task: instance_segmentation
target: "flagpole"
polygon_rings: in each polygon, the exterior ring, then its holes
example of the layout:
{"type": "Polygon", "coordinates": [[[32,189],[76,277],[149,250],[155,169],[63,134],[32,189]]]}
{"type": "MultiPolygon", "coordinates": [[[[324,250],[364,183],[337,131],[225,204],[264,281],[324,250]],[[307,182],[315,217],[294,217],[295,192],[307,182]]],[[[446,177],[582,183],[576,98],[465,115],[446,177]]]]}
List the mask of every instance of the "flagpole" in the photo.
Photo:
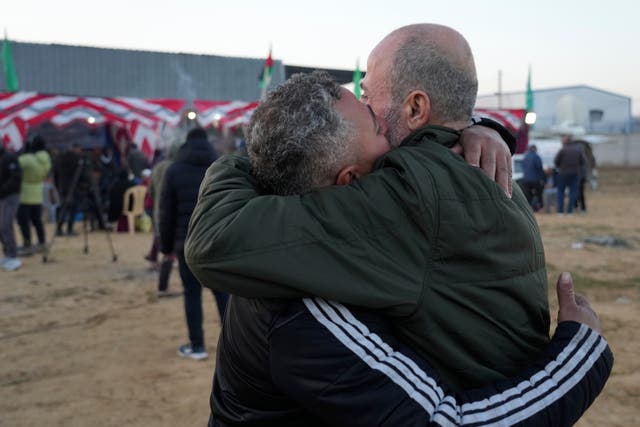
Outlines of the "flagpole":
{"type": "Polygon", "coordinates": [[[498,97],[498,108],[501,109],[502,109],[502,71],[500,68],[498,71],[498,89],[497,93],[498,97]]]}

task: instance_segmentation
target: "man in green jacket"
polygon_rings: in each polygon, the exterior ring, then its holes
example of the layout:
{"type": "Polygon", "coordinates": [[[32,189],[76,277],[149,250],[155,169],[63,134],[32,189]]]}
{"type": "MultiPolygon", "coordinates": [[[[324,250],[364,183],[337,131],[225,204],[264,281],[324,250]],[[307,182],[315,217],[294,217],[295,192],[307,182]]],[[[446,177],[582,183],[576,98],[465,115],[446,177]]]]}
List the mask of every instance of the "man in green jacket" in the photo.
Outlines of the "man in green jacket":
{"type": "Polygon", "coordinates": [[[477,168],[471,167],[450,149],[459,141],[460,131],[470,124],[477,86],[472,54],[464,38],[452,29],[436,25],[425,24],[404,27],[391,33],[371,53],[363,86],[369,107],[386,119],[381,121],[372,115],[371,128],[388,135],[390,144],[401,147],[388,152],[377,164],[374,172],[363,178],[372,164],[359,156],[370,138],[358,139],[364,114],[349,113],[357,108],[343,90],[334,99],[334,108],[346,123],[347,132],[327,118],[305,125],[302,113],[309,110],[304,93],[295,94],[288,82],[257,109],[247,136],[255,181],[245,160],[230,157],[213,164],[203,182],[198,205],[193,214],[185,253],[191,269],[204,286],[247,297],[294,297],[310,294],[379,310],[391,317],[399,337],[420,352],[454,388],[472,387],[507,378],[532,360],[548,343],[549,321],[544,254],[537,224],[522,193],[516,188],[512,200],[477,168]],[[323,144],[290,146],[278,152],[289,159],[272,158],[273,152],[304,133],[295,126],[330,134],[356,148],[352,157],[336,148],[330,155],[323,144]],[[318,160],[318,156],[346,158],[346,163],[327,164],[315,171],[308,166],[318,160]],[[276,194],[305,193],[291,197],[260,196],[255,185],[276,194]],[[307,192],[334,183],[346,185],[307,192]],[[288,181],[303,180],[297,187],[288,181]],[[386,133],[384,123],[391,125],[386,133]]]}

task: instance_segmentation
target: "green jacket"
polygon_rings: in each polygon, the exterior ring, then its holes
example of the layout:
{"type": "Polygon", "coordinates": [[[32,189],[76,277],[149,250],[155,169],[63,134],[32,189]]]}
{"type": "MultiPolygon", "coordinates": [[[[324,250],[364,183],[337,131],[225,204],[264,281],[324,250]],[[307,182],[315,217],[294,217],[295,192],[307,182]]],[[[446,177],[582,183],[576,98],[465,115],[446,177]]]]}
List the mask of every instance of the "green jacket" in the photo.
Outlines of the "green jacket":
{"type": "Polygon", "coordinates": [[[42,150],[34,153],[25,153],[19,156],[18,160],[22,169],[23,173],[20,195],[20,204],[39,205],[43,203],[43,193],[44,181],[48,174],[51,168],[51,158],[47,151],[42,150]]]}
{"type": "Polygon", "coordinates": [[[507,198],[501,189],[478,169],[468,165],[448,148],[458,140],[458,132],[430,125],[411,135],[402,147],[385,154],[376,171],[350,185],[320,189],[297,197],[259,196],[246,159],[225,156],[210,167],[201,186],[199,200],[191,219],[190,234],[185,247],[188,266],[204,286],[247,297],[295,297],[313,295],[380,310],[392,319],[397,334],[437,368],[438,372],[455,388],[467,388],[506,378],[531,362],[549,341],[549,320],[544,253],[539,231],[530,207],[517,185],[512,199],[507,198]]]}
{"type": "Polygon", "coordinates": [[[182,143],[172,143],[168,149],[166,158],[159,162],[153,167],[148,191],[153,201],[153,218],[154,228],[157,230],[159,222],[159,216],[160,196],[162,192],[162,186],[165,174],[166,171],[173,161],[182,143]]]}

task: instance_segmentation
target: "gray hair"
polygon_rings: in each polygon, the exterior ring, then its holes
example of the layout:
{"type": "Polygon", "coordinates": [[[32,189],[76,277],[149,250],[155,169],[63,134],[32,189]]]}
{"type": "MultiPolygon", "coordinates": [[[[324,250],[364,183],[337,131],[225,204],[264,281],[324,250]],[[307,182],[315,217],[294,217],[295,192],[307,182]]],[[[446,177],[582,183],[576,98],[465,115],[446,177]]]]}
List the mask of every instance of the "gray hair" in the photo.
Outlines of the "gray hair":
{"type": "Polygon", "coordinates": [[[281,195],[301,194],[314,188],[331,185],[340,168],[356,155],[352,142],[354,132],[352,128],[335,109],[335,102],[340,99],[340,85],[325,72],[315,71],[309,74],[296,74],[268,94],[266,99],[255,109],[247,130],[247,148],[254,175],[265,192],[281,195]]]}
{"type": "MultiPolygon", "coordinates": [[[[399,105],[412,90],[422,90],[429,95],[433,114],[441,121],[456,121],[467,120],[471,117],[477,94],[478,84],[475,72],[455,64],[451,57],[436,44],[427,42],[419,37],[408,37],[396,52],[390,76],[390,85],[394,105],[399,105]]],[[[470,48],[467,52],[472,59],[470,48]]]]}

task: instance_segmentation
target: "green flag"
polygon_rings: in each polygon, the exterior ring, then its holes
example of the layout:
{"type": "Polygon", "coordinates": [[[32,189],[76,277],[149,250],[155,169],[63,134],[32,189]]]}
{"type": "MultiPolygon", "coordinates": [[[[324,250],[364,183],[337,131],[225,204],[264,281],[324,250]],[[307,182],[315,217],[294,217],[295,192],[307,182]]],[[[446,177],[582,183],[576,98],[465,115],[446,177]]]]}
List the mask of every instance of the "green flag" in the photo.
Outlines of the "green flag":
{"type": "Polygon", "coordinates": [[[356,68],[353,75],[354,90],[354,94],[359,101],[361,97],[361,86],[360,88],[361,72],[359,66],[359,59],[357,59],[356,64],[356,68]]]}
{"type": "Polygon", "coordinates": [[[2,59],[4,71],[5,76],[6,88],[9,92],[13,92],[18,91],[19,87],[18,78],[17,74],[13,60],[10,43],[5,32],[3,44],[2,49],[2,59]]]}
{"type": "Polygon", "coordinates": [[[527,83],[526,92],[526,111],[530,112],[534,110],[533,94],[531,86],[531,67],[529,66],[527,83]]]}

